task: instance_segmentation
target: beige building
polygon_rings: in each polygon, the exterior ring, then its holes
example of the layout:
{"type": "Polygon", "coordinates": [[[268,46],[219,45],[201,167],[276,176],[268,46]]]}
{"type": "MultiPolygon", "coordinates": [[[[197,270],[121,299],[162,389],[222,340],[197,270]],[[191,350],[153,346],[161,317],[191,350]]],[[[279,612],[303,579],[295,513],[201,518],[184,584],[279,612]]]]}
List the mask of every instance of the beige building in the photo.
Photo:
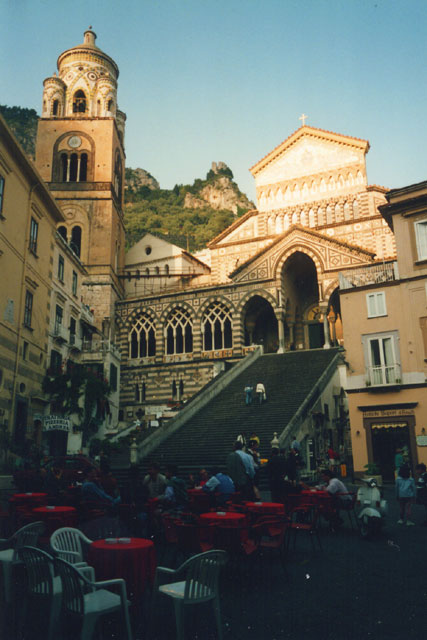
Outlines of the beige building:
{"type": "Polygon", "coordinates": [[[256,182],[259,209],[248,212],[212,241],[206,249],[195,256],[200,262],[191,264],[185,252],[146,236],[126,255],[125,279],[126,298],[117,302],[118,329],[122,359],[121,405],[124,419],[130,421],[139,412],[147,416],[160,415],[166,405],[192,396],[220,370],[253,350],[256,344],[262,344],[266,352],[329,347],[343,342],[338,275],[343,268],[372,264],[395,256],[394,236],[377,207],[385,202],[385,188],[368,185],[365,160],[369,142],[303,125],[251,169],[256,182]]]}
{"type": "Polygon", "coordinates": [[[40,442],[40,421],[34,420],[35,415],[44,413],[47,404],[40,388],[47,364],[49,327],[51,304],[51,286],[56,226],[64,222],[63,214],[32,163],[23,151],[5,122],[0,115],[0,268],[2,276],[0,280],[0,425],[9,430],[15,446],[22,449],[28,437],[40,442]]]}
{"type": "Polygon", "coordinates": [[[392,480],[394,476],[394,456],[397,448],[404,448],[413,467],[418,462],[427,462],[427,217],[427,181],[403,188],[390,190],[386,195],[387,202],[379,209],[395,235],[398,259],[367,267],[349,270],[340,274],[340,294],[343,319],[345,345],[348,363],[347,382],[354,466],[356,473],[361,475],[366,464],[376,462],[385,480],[392,480]]]}

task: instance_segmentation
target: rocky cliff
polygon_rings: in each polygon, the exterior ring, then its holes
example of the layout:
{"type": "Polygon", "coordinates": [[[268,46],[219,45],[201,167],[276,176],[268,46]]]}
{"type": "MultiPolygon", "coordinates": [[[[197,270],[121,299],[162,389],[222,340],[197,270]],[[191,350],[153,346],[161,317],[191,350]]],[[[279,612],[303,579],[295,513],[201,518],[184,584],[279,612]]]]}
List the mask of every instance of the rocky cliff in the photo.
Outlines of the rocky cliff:
{"type": "Polygon", "coordinates": [[[184,207],[196,209],[206,207],[206,204],[215,210],[231,210],[235,215],[243,210],[247,210],[255,206],[239,189],[237,185],[233,180],[233,174],[227,165],[222,162],[213,162],[212,167],[207,176],[207,184],[201,187],[197,194],[187,192],[185,196],[184,207]]]}

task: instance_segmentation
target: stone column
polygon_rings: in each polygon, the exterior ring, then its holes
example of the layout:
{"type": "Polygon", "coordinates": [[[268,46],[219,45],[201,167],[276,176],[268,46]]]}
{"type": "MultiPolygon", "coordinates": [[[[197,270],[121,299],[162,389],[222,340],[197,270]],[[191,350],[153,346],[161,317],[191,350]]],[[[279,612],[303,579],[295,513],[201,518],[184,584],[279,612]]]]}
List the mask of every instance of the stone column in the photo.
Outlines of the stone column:
{"type": "Polygon", "coordinates": [[[282,314],[281,314],[277,316],[278,328],[278,332],[279,346],[277,352],[278,353],[284,353],[285,351],[285,333],[284,322],[282,314]]]}
{"type": "Polygon", "coordinates": [[[324,341],[325,340],[324,344],[324,348],[327,349],[331,347],[329,331],[329,324],[327,316],[327,306],[328,305],[324,304],[323,305],[319,305],[321,311],[323,315],[324,341]]]}

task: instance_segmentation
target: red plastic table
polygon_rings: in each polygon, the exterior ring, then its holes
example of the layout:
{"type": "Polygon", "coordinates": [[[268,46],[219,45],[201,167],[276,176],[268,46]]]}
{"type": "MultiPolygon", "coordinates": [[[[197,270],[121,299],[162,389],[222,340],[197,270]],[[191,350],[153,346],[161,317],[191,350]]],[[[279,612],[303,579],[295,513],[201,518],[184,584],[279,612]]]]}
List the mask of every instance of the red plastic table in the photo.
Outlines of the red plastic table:
{"type": "Polygon", "coordinates": [[[109,543],[104,539],[93,542],[90,546],[88,552],[88,564],[94,567],[97,581],[118,578],[125,578],[128,598],[135,601],[143,595],[147,587],[152,587],[156,566],[156,557],[154,543],[150,540],[139,538],[118,538],[116,543],[109,543]],[[120,542],[120,540],[129,540],[129,542],[120,542]]]}
{"type": "Polygon", "coordinates": [[[30,492],[28,493],[17,493],[11,496],[9,500],[9,504],[11,509],[19,507],[23,507],[30,510],[42,505],[46,504],[48,495],[48,493],[30,492]]]}
{"type": "Polygon", "coordinates": [[[234,512],[208,512],[200,515],[201,521],[205,523],[225,523],[229,526],[238,526],[242,525],[246,522],[246,518],[245,514],[234,512]]]}
{"type": "Polygon", "coordinates": [[[35,519],[43,521],[46,525],[46,529],[44,534],[44,538],[49,537],[56,529],[63,527],[76,527],[77,523],[77,513],[75,507],[65,506],[55,506],[51,507],[47,506],[39,507],[32,510],[32,514],[35,519]]]}
{"type": "Polygon", "coordinates": [[[249,511],[257,515],[284,515],[285,511],[283,503],[263,502],[246,502],[245,505],[248,510],[249,511]]]}

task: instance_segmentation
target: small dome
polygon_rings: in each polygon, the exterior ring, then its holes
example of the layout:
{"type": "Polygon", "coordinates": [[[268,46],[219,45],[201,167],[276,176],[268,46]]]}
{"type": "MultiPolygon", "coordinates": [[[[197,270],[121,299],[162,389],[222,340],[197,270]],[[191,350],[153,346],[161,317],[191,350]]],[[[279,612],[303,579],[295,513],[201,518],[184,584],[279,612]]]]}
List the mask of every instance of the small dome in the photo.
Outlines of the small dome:
{"type": "Polygon", "coordinates": [[[112,66],[116,74],[116,79],[119,75],[119,70],[117,65],[112,58],[105,53],[98,47],[96,46],[95,41],[97,37],[95,33],[90,26],[84,33],[84,39],[83,43],[68,49],[59,55],[57,62],[58,71],[65,60],[71,56],[74,58],[80,53],[84,55],[89,52],[93,55],[98,56],[104,63],[107,62],[112,66]]]}

